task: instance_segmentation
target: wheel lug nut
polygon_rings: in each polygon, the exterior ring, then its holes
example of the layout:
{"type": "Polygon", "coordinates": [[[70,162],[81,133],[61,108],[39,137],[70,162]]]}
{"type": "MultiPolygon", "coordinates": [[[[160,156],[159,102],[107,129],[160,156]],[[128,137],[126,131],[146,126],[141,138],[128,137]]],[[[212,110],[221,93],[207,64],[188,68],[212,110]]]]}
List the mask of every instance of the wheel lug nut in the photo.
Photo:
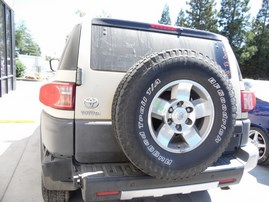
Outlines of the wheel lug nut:
{"type": "Polygon", "coordinates": [[[182,127],[179,123],[178,125],[177,123],[176,128],[178,131],[182,131],[182,127]]]}
{"type": "Polygon", "coordinates": [[[174,111],[172,107],[170,107],[168,111],[170,112],[168,113],[172,113],[174,111]]]}
{"type": "Polygon", "coordinates": [[[192,120],[188,118],[185,122],[185,124],[190,125],[192,124],[192,120]]]}
{"type": "Polygon", "coordinates": [[[172,119],[168,119],[167,121],[170,126],[172,123],[172,119]]]}
{"type": "Polygon", "coordinates": [[[193,110],[193,108],[189,107],[186,108],[187,113],[191,113],[193,110]]]}

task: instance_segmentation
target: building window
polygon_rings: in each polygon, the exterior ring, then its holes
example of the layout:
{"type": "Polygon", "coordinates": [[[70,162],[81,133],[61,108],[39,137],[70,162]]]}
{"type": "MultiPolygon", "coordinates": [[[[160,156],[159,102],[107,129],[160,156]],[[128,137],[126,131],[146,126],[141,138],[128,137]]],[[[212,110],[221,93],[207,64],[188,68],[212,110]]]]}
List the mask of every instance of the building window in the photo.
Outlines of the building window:
{"type": "Polygon", "coordinates": [[[9,91],[14,90],[15,86],[14,55],[14,22],[13,18],[14,14],[12,9],[4,2],[0,0],[0,71],[0,98],[3,94],[7,94],[9,91]]]}

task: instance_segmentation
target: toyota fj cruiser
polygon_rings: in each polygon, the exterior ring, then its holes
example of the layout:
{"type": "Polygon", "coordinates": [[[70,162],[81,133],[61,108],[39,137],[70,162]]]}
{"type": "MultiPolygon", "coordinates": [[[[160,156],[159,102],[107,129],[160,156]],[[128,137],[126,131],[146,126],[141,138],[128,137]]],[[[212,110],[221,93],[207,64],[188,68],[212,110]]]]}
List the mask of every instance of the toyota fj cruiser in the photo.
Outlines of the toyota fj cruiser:
{"type": "Polygon", "coordinates": [[[101,201],[119,199],[123,200],[150,196],[157,197],[170,194],[185,193],[238,184],[242,177],[244,171],[254,168],[257,162],[257,149],[247,141],[250,124],[247,112],[255,106],[255,95],[245,91],[237,61],[226,38],[213,33],[184,28],[111,19],[94,19],[86,23],[76,25],[70,36],[63,53],[54,80],[40,88],[40,100],[44,105],[41,117],[41,141],[42,187],[44,201],[68,201],[70,191],[81,189],[84,201],[101,201]]]}

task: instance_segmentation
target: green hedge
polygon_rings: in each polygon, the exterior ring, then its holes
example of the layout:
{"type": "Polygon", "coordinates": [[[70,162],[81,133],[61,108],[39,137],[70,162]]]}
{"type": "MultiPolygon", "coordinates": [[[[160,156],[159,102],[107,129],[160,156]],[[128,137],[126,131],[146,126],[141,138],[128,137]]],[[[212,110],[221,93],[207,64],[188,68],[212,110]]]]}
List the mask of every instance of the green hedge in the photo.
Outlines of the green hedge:
{"type": "Polygon", "coordinates": [[[16,67],[16,77],[23,77],[24,76],[26,67],[20,60],[16,59],[15,63],[16,67]]]}

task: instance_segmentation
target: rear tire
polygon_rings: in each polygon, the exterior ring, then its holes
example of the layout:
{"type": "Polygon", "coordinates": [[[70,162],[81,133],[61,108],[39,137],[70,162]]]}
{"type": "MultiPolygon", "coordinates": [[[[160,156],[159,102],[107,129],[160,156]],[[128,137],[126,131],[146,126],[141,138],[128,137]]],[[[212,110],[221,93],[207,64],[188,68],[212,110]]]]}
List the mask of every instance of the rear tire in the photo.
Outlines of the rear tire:
{"type": "Polygon", "coordinates": [[[43,176],[41,181],[42,191],[42,196],[44,200],[44,202],[68,202],[70,197],[70,193],[69,191],[65,191],[51,190],[46,189],[43,183],[43,176]]]}

